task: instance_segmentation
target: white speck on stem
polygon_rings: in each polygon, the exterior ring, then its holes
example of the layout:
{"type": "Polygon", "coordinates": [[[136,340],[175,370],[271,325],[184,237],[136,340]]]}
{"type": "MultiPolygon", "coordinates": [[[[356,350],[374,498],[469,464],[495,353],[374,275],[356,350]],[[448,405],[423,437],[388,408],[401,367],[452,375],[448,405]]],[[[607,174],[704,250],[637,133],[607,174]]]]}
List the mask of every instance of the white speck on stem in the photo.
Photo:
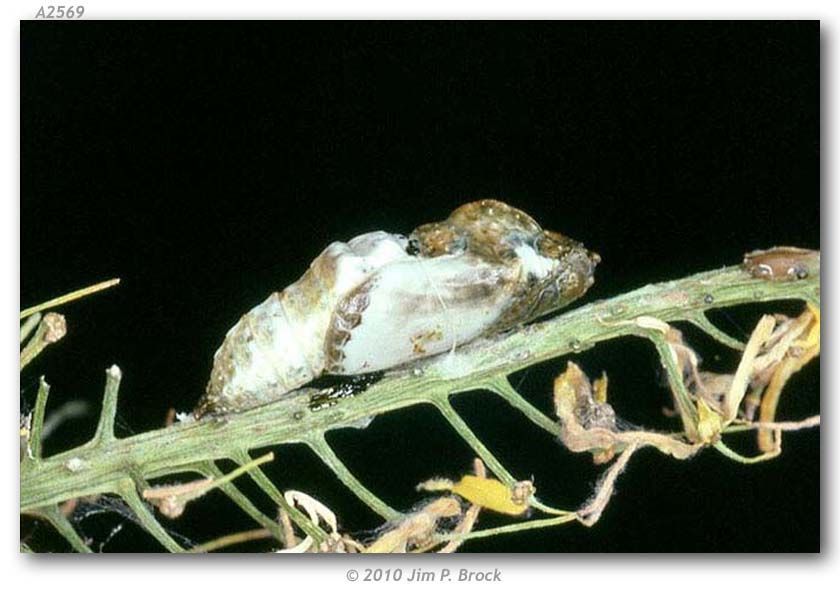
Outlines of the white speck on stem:
{"type": "Polygon", "coordinates": [[[77,457],[73,457],[65,462],[65,467],[70,471],[75,473],[81,471],[87,467],[87,463],[81,459],[77,457]]]}

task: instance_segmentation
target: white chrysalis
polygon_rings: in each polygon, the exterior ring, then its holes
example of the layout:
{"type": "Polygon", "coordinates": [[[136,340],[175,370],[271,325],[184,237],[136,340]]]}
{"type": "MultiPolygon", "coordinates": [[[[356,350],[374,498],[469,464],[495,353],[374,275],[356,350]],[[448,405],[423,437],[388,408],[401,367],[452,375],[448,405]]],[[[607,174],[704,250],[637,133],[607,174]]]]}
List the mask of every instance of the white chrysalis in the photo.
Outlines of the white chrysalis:
{"type": "Polygon", "coordinates": [[[584,293],[592,284],[594,269],[600,259],[577,242],[557,233],[544,230],[527,214],[496,200],[482,200],[459,207],[446,221],[420,226],[409,237],[381,232],[362,234],[346,243],[336,242],[329,245],[299,280],[248,312],[229,332],[215,356],[212,374],[196,415],[229,412],[272,401],[322,375],[333,374],[354,375],[379,371],[444,352],[487,333],[503,330],[566,305],[584,293]]]}

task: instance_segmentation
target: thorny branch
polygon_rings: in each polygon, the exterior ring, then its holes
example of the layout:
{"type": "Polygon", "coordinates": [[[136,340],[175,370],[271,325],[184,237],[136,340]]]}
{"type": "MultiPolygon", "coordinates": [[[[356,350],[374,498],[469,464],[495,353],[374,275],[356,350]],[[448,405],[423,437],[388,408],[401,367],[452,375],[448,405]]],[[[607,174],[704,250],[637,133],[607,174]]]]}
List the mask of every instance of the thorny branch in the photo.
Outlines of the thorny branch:
{"type": "MultiPolygon", "coordinates": [[[[434,358],[389,375],[357,396],[337,400],[317,390],[299,390],[285,400],[220,419],[184,420],[164,429],[120,439],[112,432],[121,373],[115,366],[108,370],[103,408],[95,438],[81,447],[45,459],[41,454],[41,438],[49,386],[42,380],[33,414],[21,418],[21,512],[49,521],[78,551],[90,551],[59,507],[62,503],[93,495],[110,494],[122,497],[145,529],[170,551],[185,551],[167,532],[146,502],[152,502],[162,514],[174,519],[209,490],[218,487],[259,524],[261,528],[227,535],[190,550],[211,551],[247,541],[273,537],[284,552],[451,552],[469,540],[573,522],[593,526],[606,508],[618,478],[637,449],[648,445],[681,461],[710,446],[730,458],[747,464],[773,458],[781,452],[782,433],[819,425],[819,415],[797,422],[774,422],[781,392],[791,376],[820,354],[820,253],[788,248],[748,254],[745,267],[726,268],[644,288],[607,300],[599,301],[496,338],[477,341],[451,355],[434,358]],[[388,506],[358,480],[327,444],[323,434],[335,428],[363,425],[377,415],[420,403],[431,403],[478,455],[473,473],[456,482],[434,478],[419,485],[423,491],[443,494],[404,514],[388,506]],[[602,341],[628,335],[649,339],[659,352],[682,424],[680,431],[660,432],[617,427],[615,411],[609,404],[606,375],[593,382],[571,361],[554,385],[555,421],[534,408],[511,387],[506,376],[529,365],[589,348],[602,341]],[[453,393],[484,388],[501,396],[539,427],[555,434],[570,451],[591,453],[596,464],[608,464],[592,498],[577,510],[549,507],[539,500],[534,482],[517,480],[457,415],[450,402],[453,393]],[[271,456],[253,460],[250,449],[295,442],[306,442],[348,488],[387,521],[373,541],[356,540],[338,530],[336,515],[318,500],[299,491],[280,492],[258,467],[271,456]],[[706,316],[709,309],[781,299],[804,300],[805,308],[799,316],[764,315],[745,343],[718,329],[706,316]],[[672,322],[691,322],[719,342],[743,352],[735,373],[712,373],[700,370],[700,359],[672,322]],[[279,507],[276,519],[261,513],[237,487],[232,478],[247,473],[279,507]],[[756,430],[759,454],[743,457],[724,444],[727,433],[756,430]],[[478,514],[484,509],[518,517],[511,525],[475,530],[478,514]],[[164,475],[196,473],[204,478],[175,486],[154,487],[148,482],[164,475]],[[226,475],[214,463],[221,458],[235,461],[240,467],[226,475]]],[[[40,316],[30,317],[21,326],[21,344],[38,328],[28,346],[38,339],[40,316]]]]}

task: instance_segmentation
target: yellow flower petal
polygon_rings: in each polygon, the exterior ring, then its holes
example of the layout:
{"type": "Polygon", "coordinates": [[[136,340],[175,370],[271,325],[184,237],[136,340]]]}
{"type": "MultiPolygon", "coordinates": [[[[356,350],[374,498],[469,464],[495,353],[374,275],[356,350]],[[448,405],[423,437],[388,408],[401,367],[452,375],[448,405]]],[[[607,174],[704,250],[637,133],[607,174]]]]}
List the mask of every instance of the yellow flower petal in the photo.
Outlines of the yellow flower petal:
{"type": "Polygon", "coordinates": [[[481,478],[471,475],[466,475],[458,482],[454,484],[451,491],[455,493],[474,504],[493,511],[511,515],[521,515],[528,508],[526,503],[516,504],[512,498],[512,491],[499,480],[481,478]]]}

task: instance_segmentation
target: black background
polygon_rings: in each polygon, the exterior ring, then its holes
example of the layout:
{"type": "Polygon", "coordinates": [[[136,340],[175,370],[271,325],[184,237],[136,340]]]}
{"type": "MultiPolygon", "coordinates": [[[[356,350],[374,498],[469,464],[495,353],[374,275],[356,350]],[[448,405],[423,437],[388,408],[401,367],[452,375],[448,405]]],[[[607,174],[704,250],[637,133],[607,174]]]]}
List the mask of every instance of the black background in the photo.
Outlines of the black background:
{"type": "MultiPolygon", "coordinates": [[[[646,283],[739,262],[744,251],[784,244],[819,248],[819,23],[524,23],[28,23],[21,26],[21,306],[26,306],[107,277],[123,277],[120,287],[65,308],[69,335],[21,375],[21,407],[30,409],[41,372],[52,383],[51,408],[78,398],[98,407],[106,367],[115,362],[124,370],[118,427],[120,436],[161,426],[169,406],[189,411],[203,390],[216,347],[241,314],[298,277],[327,243],[377,229],[406,233],[421,223],[439,220],[464,201],[493,196],[523,209],[545,226],[582,240],[604,258],[588,298],[604,298],[646,283]]],[[[819,551],[819,432],[789,434],[781,459],[751,467],[731,463],[712,450],[683,464],[646,449],[633,459],[602,521],[590,530],[575,525],[472,543],[464,549],[478,551],[819,551]]],[[[412,486],[433,475],[456,477],[470,468],[470,450],[428,409],[417,408],[378,418],[366,431],[344,430],[329,437],[364,482],[401,510],[421,500],[412,486]]],[[[519,477],[534,475],[542,498],[571,509],[587,499],[598,471],[586,456],[570,454],[492,396],[477,394],[458,399],[460,413],[519,477]]],[[[622,339],[575,358],[592,374],[610,373],[611,400],[625,419],[651,427],[672,427],[659,408],[669,400],[654,351],[643,342],[622,339]]],[[[365,537],[379,523],[302,448],[283,448],[269,470],[279,485],[311,492],[335,509],[346,529],[365,537]]],[[[216,495],[192,506],[185,517],[166,525],[195,541],[254,526],[216,495]]],[[[85,516],[78,525],[98,546],[120,522],[105,551],[157,549],[124,516],[108,513],[85,516]]],[[[804,417],[819,410],[819,365],[813,364],[791,381],[780,417],[804,417]]],[[[551,378],[565,365],[565,358],[511,378],[526,396],[548,411],[551,378]]],[[[87,440],[96,425],[94,413],[60,428],[45,446],[52,453],[87,440]]],[[[711,369],[732,369],[733,356],[688,331],[711,369]]],[[[719,323],[744,338],[756,312],[731,311],[719,323]]],[[[32,544],[60,551],[64,544],[36,526],[32,544]]],[[[482,526],[505,521],[486,514],[482,526]]]]}

